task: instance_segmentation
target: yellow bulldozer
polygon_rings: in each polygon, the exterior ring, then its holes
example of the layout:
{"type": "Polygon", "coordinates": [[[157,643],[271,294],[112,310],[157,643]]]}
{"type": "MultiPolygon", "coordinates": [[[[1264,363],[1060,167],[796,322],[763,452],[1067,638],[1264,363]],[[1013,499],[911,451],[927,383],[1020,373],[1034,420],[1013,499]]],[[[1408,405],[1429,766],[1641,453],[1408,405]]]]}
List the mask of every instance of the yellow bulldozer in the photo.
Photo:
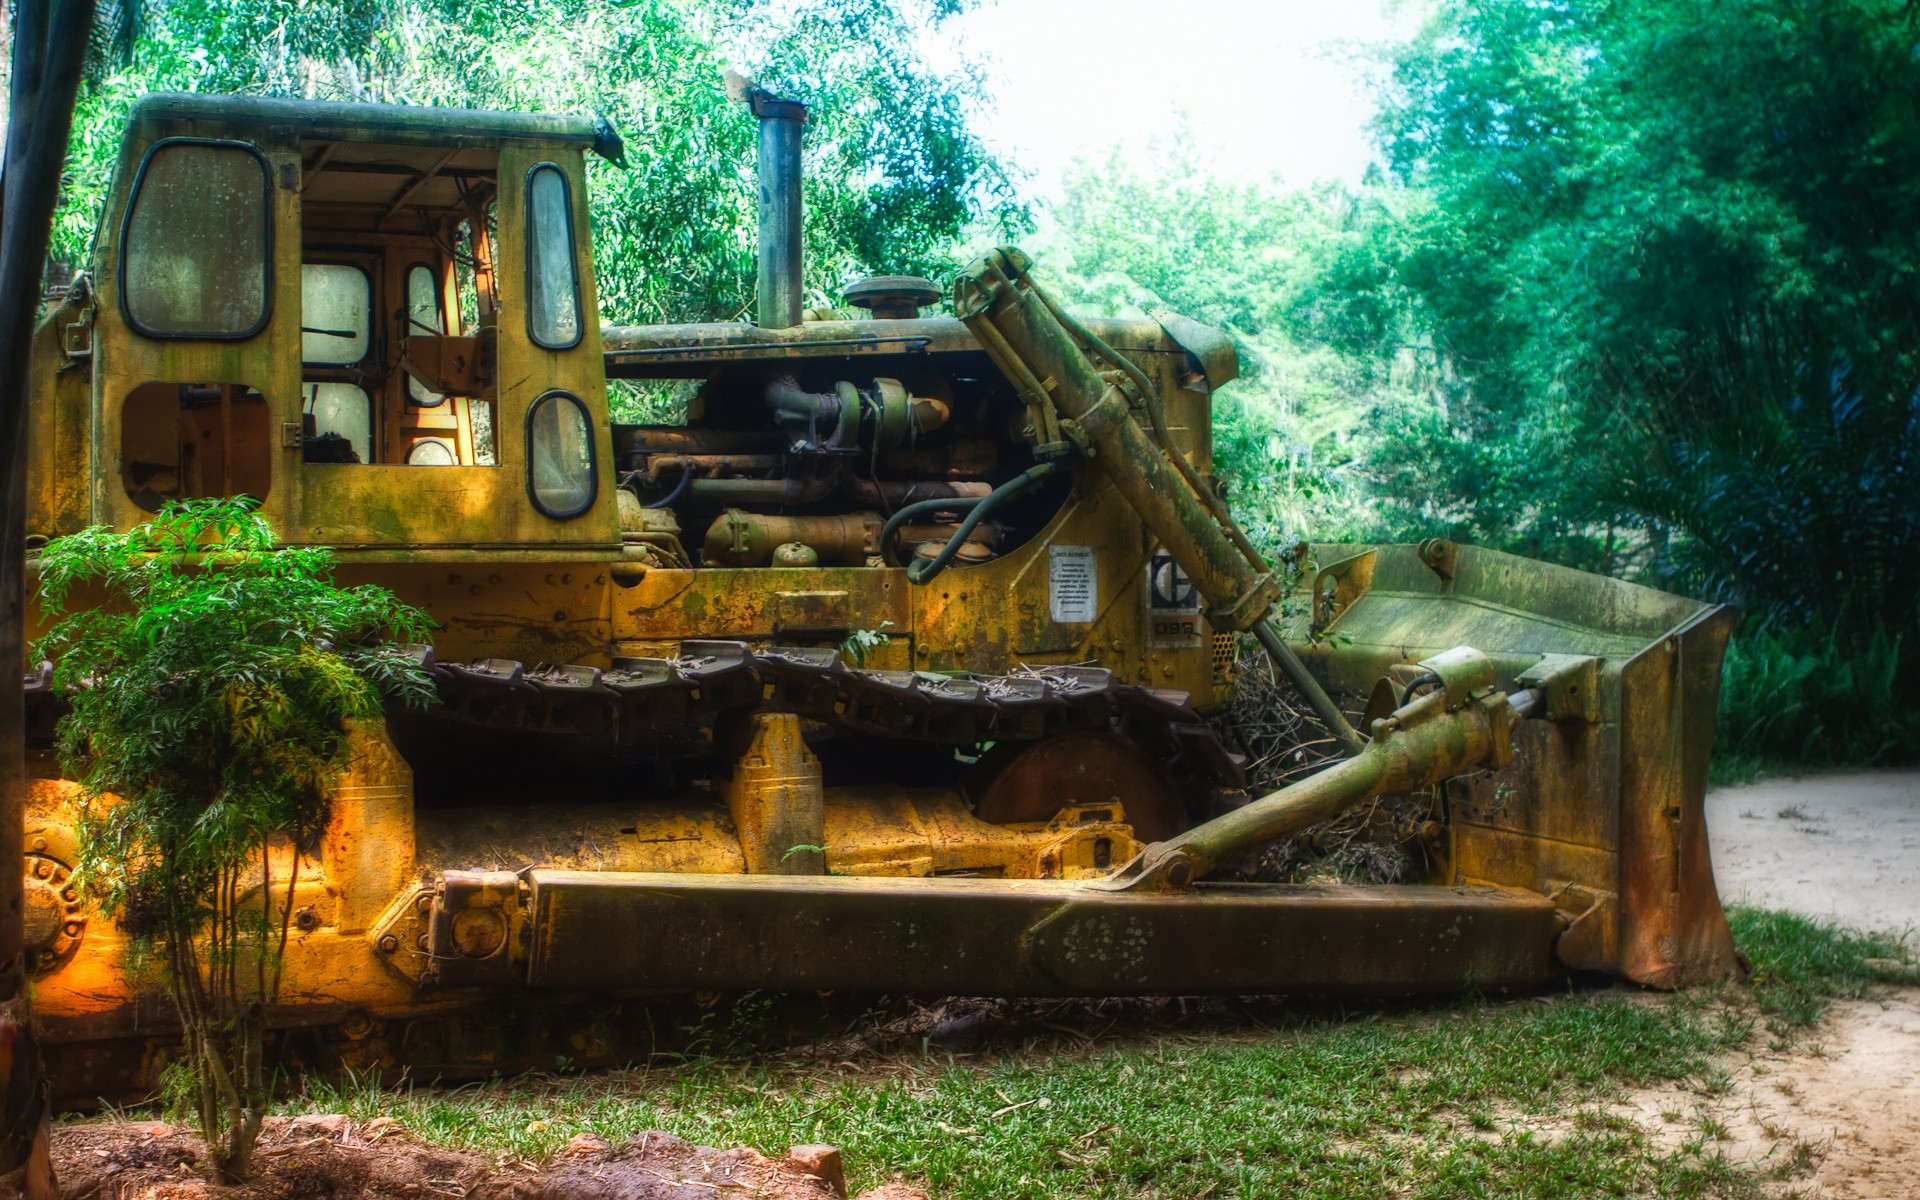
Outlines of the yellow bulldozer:
{"type": "MultiPolygon", "coordinates": [[[[1082,320],[1053,299],[1018,250],[995,251],[957,276],[949,316],[922,316],[942,294],[917,277],[861,279],[844,296],[863,316],[800,309],[801,105],[759,93],[759,281],[752,322],[602,328],[586,200],[585,155],[620,150],[605,124],[567,117],[190,95],[149,95],[133,109],[91,262],[37,328],[33,364],[29,538],[141,523],[171,499],[249,495],[288,544],[332,547],[343,583],[381,583],[435,618],[435,644],[412,649],[437,683],[438,704],[356,730],[318,842],[270,848],[267,871],[293,887],[276,1038],[331,1062],[437,1070],[515,1062],[507,1047],[557,1043],[575,1063],[621,1054],[605,1005],[634,996],[760,988],[1002,995],[1360,993],[1522,989],[1581,972],[1673,987],[1739,972],[1711,873],[1702,803],[1728,614],[1635,585],[1449,542],[1311,547],[1296,598],[1230,519],[1211,466],[1210,409],[1238,369],[1230,341],[1188,319],[1082,320]],[[1209,719],[1228,703],[1242,643],[1260,647],[1339,751],[1325,768],[1263,796],[1209,719]],[[1421,815],[1376,835],[1406,839],[1416,878],[1393,884],[1260,882],[1239,868],[1251,853],[1384,796],[1421,815]],[[637,389],[685,408],[674,425],[612,422],[609,389],[637,389]]],[[[26,818],[26,923],[34,1018],[61,1097],[81,1101],[145,1087],[175,1031],[162,983],[72,881],[76,789],[42,752],[26,818]]],[[[45,668],[26,673],[31,733],[44,739],[61,708],[45,668]]]]}

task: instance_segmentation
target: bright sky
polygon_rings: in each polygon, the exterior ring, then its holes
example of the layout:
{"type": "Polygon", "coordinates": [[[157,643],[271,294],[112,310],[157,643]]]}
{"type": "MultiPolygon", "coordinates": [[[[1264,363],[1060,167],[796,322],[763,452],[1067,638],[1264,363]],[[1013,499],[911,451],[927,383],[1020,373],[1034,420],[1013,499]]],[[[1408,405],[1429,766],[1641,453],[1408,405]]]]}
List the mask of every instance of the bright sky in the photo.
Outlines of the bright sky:
{"type": "Polygon", "coordinates": [[[1154,137],[1184,139],[1213,158],[1217,172],[1249,178],[1279,176],[1292,185],[1323,179],[1359,180],[1369,158],[1363,129],[1373,112],[1364,51],[1366,44],[1399,40],[1418,30],[1423,0],[982,0],[981,6],[948,21],[936,61],[985,63],[996,104],[979,125],[991,144],[1031,174],[1026,188],[1035,199],[1056,196],[1061,175],[1078,154],[1102,154],[1116,143],[1143,150],[1154,137]]]}

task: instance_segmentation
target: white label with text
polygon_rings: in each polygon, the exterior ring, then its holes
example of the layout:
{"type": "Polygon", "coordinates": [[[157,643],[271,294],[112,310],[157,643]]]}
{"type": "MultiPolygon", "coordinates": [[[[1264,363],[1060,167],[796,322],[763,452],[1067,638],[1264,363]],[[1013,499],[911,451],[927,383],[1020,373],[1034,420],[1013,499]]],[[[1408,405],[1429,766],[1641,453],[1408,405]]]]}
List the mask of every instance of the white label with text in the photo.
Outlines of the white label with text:
{"type": "Polygon", "coordinates": [[[1098,595],[1096,547],[1055,545],[1050,547],[1049,568],[1049,586],[1051,620],[1056,623],[1090,623],[1096,619],[1098,610],[1098,595]]]}

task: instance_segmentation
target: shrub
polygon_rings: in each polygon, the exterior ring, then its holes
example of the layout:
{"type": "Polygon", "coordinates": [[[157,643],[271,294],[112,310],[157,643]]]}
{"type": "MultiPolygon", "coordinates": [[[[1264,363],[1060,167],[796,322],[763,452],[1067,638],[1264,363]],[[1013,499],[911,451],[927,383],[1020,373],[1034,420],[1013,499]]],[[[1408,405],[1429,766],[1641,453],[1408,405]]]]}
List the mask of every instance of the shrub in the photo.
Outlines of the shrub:
{"type": "Polygon", "coordinates": [[[1830,626],[1810,625],[1787,629],[1761,624],[1736,635],[1730,644],[1723,669],[1716,755],[1815,765],[1881,765],[1920,759],[1920,687],[1915,681],[1920,662],[1914,640],[1877,621],[1863,636],[1839,623],[1830,626]]]}
{"type": "Polygon", "coordinates": [[[57,622],[39,646],[73,705],[58,731],[63,770],[83,784],[78,872],[132,936],[157,947],[181,1019],[210,1158],[225,1181],[244,1179],[269,1098],[263,1051],[269,1009],[276,999],[298,865],[276,879],[266,847],[276,837],[308,844],[324,822],[327,788],[345,764],[346,721],[379,716],[384,696],[424,703],[432,687],[416,662],[392,649],[389,640],[424,641],[427,617],[378,587],[333,587],[329,552],[310,548],[276,548],[270,525],[245,498],[172,503],[150,522],[123,534],[98,526],[51,542],[40,557],[42,606],[57,622]],[[101,603],[67,608],[75,586],[92,584],[101,603]]]}

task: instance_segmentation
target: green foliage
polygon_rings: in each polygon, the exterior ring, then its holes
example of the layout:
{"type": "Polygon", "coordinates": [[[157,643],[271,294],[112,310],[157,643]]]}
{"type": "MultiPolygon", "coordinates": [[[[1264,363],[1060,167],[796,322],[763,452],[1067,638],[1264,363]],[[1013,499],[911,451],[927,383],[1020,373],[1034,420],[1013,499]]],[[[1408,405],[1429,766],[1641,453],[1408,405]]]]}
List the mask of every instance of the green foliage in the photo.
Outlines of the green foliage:
{"type": "Polygon", "coordinates": [[[1397,236],[1393,267],[1421,303],[1438,345],[1465,385],[1413,435],[1383,442],[1387,473],[1434,478],[1456,499],[1465,531],[1586,565],[1603,539],[1602,566],[1636,566],[1770,615],[1861,621],[1877,614],[1909,630],[1920,516],[1920,311],[1910,301],[1920,248],[1920,80],[1910,68],[1920,11],[1894,0],[1447,0],[1421,39],[1397,53],[1379,134],[1394,175],[1423,198],[1397,236]]]}
{"type": "Polygon", "coordinates": [[[269,844],[309,845],[325,820],[324,790],[344,766],[345,721],[379,716],[384,697],[424,703],[432,692],[424,673],[388,641],[424,641],[428,619],[378,587],[338,589],[329,582],[331,556],[318,548],[275,548],[273,531],[244,499],[179,502],[125,534],[97,526],[50,542],[40,557],[42,609],[57,621],[36,650],[55,662],[55,683],[72,698],[58,740],[63,772],[83,785],[79,874],[130,934],[163,944],[169,985],[186,1029],[203,1128],[223,1168],[243,1176],[267,1098],[263,1061],[264,1007],[276,997],[298,857],[278,855],[285,878],[276,880],[269,844]]]}
{"type": "Polygon", "coordinates": [[[1908,119],[1920,94],[1910,63],[1920,10],[1888,0],[1444,0],[1419,38],[1390,52],[1377,139],[1390,177],[1351,190],[1230,185],[1174,147],[1151,147],[1151,173],[1117,156],[1070,179],[1049,267],[1070,276],[1069,295],[1095,308],[1174,307],[1232,332],[1248,370],[1216,411],[1215,456],[1250,526],[1314,538],[1450,536],[1726,600],[1761,618],[1836,627],[1849,646],[1877,621],[1920,635],[1909,598],[1920,575],[1920,312],[1910,302],[1920,249],[1920,127],[1908,119]]]}
{"type": "Polygon", "coordinates": [[[1228,480],[1235,514],[1259,544],[1272,548],[1299,540],[1370,536],[1380,526],[1362,459],[1364,428],[1372,409],[1416,396],[1433,385],[1427,356],[1408,332],[1405,307],[1383,282],[1380,244],[1395,217],[1385,193],[1351,194],[1331,186],[1292,191],[1276,184],[1237,184],[1217,178],[1210,164],[1166,145],[1146,151],[1154,166],[1149,173],[1118,151],[1102,162],[1084,162],[1066,179],[1065,196],[1038,243],[1038,259],[1065,299],[1087,315],[1150,315],[1165,308],[1218,327],[1234,338],[1244,374],[1215,399],[1213,441],[1216,470],[1228,480]]]}
{"type": "Polygon", "coordinates": [[[981,88],[976,75],[938,73],[920,53],[921,34],[957,8],[950,0],[808,0],[791,6],[744,0],[270,0],[148,0],[130,60],[89,82],[76,119],[68,190],[57,222],[55,257],[80,264],[101,208],[126,110],[141,91],[166,89],[605,115],[626,140],[627,170],[590,159],[590,201],[602,317],[616,323],[732,319],[750,307],[753,287],[755,122],[728,93],[727,70],[811,104],[807,141],[807,302],[827,308],[851,279],[870,272],[951,273],[948,249],[962,229],[979,220],[1017,229],[1025,219],[1004,172],[971,131],[965,114],[981,88]]]}
{"type": "Polygon", "coordinates": [[[1910,635],[1895,634],[1885,623],[1875,623],[1866,633],[1843,636],[1838,629],[1809,625],[1784,630],[1762,625],[1734,636],[1725,659],[1715,753],[1742,759],[1817,765],[1910,761],[1920,753],[1920,659],[1910,635]]]}
{"type": "Polygon", "coordinates": [[[884,620],[879,627],[853,629],[839,645],[842,658],[851,666],[864,668],[871,652],[887,646],[892,642],[892,636],[884,631],[893,626],[891,620],[884,620]]]}
{"type": "Polygon", "coordinates": [[[1824,377],[1803,379],[1802,389],[1781,403],[1757,394],[1743,418],[1719,429],[1654,441],[1648,462],[1615,469],[1611,485],[1621,495],[1634,494],[1643,509],[1663,513],[1683,534],[1671,547],[1673,581],[1695,594],[1736,604],[1755,617],[1780,625],[1834,627],[1856,652],[1882,621],[1920,640],[1911,598],[1920,591],[1920,391],[1900,403],[1876,402],[1861,394],[1843,369],[1824,377]]]}

